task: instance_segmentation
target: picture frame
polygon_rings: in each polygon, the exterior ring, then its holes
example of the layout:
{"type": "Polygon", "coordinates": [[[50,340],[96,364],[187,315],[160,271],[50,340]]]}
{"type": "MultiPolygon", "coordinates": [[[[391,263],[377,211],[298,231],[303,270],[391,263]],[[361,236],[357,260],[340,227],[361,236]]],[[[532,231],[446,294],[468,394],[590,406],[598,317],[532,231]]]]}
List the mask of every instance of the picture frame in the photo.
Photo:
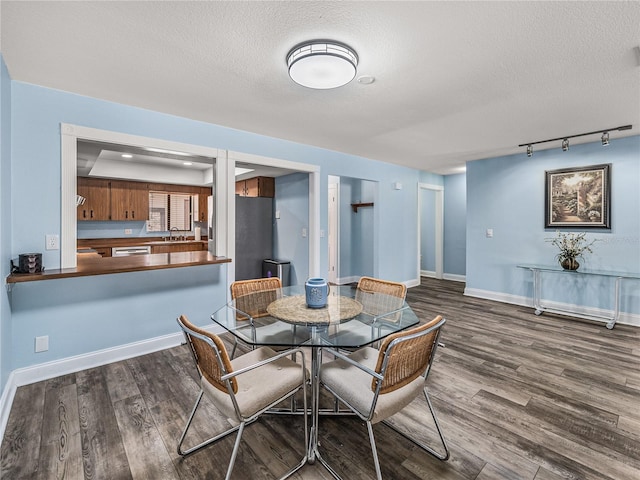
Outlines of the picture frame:
{"type": "Polygon", "coordinates": [[[611,163],[583,167],[559,169],[545,172],[545,228],[598,228],[611,229],[611,200],[610,177],[611,163]]]}

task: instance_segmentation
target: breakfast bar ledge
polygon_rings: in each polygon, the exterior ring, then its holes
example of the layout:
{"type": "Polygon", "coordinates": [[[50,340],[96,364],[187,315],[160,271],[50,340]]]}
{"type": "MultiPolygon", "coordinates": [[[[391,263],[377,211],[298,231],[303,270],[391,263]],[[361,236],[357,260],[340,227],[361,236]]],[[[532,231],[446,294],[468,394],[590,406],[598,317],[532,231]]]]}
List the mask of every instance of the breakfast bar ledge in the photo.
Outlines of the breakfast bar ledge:
{"type": "Polygon", "coordinates": [[[76,268],[52,269],[37,273],[13,273],[6,277],[7,286],[18,283],[57,279],[100,275],[142,271],[230,263],[231,259],[226,257],[216,256],[207,251],[191,251],[185,252],[162,253],[120,257],[110,257],[104,258],[98,255],[78,255],[76,268]]]}

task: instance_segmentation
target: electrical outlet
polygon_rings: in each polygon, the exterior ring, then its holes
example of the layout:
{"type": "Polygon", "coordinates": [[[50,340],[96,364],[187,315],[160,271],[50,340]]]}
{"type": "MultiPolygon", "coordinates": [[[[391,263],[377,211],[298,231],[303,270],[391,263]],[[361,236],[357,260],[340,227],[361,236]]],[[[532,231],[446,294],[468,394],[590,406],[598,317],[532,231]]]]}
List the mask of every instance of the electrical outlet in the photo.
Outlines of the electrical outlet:
{"type": "Polygon", "coordinates": [[[45,246],[46,250],[58,250],[59,248],[59,235],[51,234],[49,234],[45,236],[45,246]]]}
{"type": "Polygon", "coordinates": [[[494,235],[493,229],[487,229],[486,232],[486,237],[489,238],[493,238],[493,234],[494,235]]]}
{"type": "Polygon", "coordinates": [[[307,237],[307,230],[306,228],[302,228],[302,237],[305,238],[307,237]]]}
{"type": "Polygon", "coordinates": [[[38,337],[35,337],[35,352],[37,353],[47,351],[49,347],[49,337],[47,336],[42,336],[38,337]]]}
{"type": "Polygon", "coordinates": [[[125,235],[131,235],[132,233],[132,229],[125,229],[124,232],[125,235]]]}

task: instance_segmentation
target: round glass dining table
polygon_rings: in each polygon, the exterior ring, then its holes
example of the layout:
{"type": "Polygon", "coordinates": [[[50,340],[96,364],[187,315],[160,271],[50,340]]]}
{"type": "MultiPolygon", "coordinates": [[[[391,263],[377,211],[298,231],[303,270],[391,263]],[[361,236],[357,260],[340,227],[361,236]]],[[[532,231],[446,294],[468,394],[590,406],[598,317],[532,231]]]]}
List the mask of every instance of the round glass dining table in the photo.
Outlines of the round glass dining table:
{"type": "Polygon", "coordinates": [[[290,347],[311,347],[311,384],[312,390],[310,443],[307,461],[312,464],[318,456],[319,375],[322,348],[355,349],[376,343],[391,334],[418,324],[419,320],[404,299],[380,293],[362,291],[353,286],[331,286],[325,308],[310,308],[306,305],[304,284],[248,294],[234,299],[211,315],[212,320],[231,334],[240,342],[250,346],[267,346],[278,349],[290,347]]]}

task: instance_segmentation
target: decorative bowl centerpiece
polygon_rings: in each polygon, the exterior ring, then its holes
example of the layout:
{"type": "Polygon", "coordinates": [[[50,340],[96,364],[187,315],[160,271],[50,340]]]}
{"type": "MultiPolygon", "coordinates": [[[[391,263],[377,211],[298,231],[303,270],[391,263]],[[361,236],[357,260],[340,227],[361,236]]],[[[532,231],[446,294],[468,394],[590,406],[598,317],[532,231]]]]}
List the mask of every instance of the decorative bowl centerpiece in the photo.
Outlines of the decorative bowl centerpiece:
{"type": "Polygon", "coordinates": [[[570,270],[577,270],[580,265],[576,258],[582,258],[585,252],[593,253],[592,246],[599,239],[594,239],[589,242],[586,237],[586,232],[576,233],[572,232],[568,233],[557,231],[555,237],[544,239],[560,249],[556,257],[563,269],[570,270]]]}

